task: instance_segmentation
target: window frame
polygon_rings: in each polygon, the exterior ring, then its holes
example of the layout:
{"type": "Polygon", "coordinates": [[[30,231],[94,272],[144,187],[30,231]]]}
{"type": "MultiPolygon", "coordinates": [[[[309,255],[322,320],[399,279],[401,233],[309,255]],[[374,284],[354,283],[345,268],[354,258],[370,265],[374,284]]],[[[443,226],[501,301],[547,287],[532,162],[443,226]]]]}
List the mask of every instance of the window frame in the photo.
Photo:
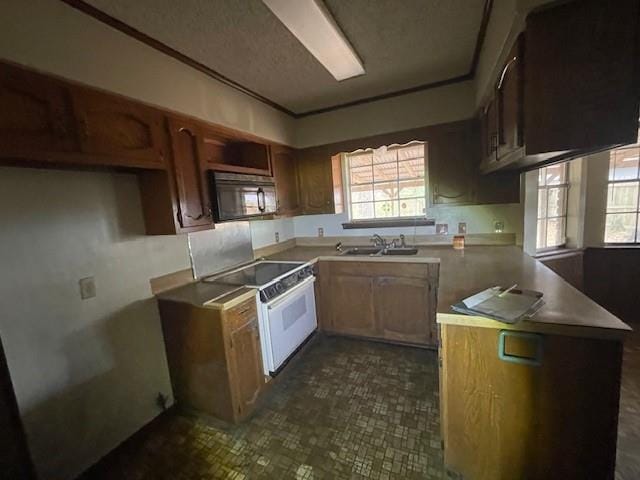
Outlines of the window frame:
{"type": "MultiPolygon", "coordinates": [[[[357,228],[357,225],[362,225],[362,228],[366,228],[368,224],[379,226],[383,224],[390,227],[395,226],[406,226],[407,224],[416,225],[431,225],[431,221],[427,219],[428,197],[428,181],[429,177],[428,170],[428,142],[416,140],[402,144],[395,143],[374,148],[365,148],[341,153],[343,167],[342,171],[345,196],[345,209],[347,213],[348,222],[342,226],[347,225],[351,228],[357,228]],[[421,179],[424,183],[424,197],[420,196],[403,199],[398,198],[392,201],[424,199],[424,213],[420,215],[406,216],[377,217],[353,219],[353,205],[358,204],[371,203],[374,207],[374,216],[375,214],[375,193],[371,201],[356,202],[352,202],[352,193],[350,156],[360,153],[372,152],[383,147],[388,149],[395,148],[400,149],[403,147],[408,147],[417,144],[422,145],[423,149],[424,177],[415,179],[421,179]]],[[[373,186],[386,183],[399,182],[413,179],[400,179],[398,174],[397,180],[375,181],[375,174],[372,182],[361,184],[373,186]]],[[[409,161],[413,159],[397,160],[396,158],[395,162],[384,162],[377,165],[396,163],[397,167],[402,161],[409,161]]]]}
{"type": "Polygon", "coordinates": [[[624,179],[620,180],[612,179],[612,173],[615,174],[615,168],[613,173],[611,170],[611,154],[619,151],[630,150],[635,150],[640,158],[640,144],[636,144],[626,145],[609,151],[609,165],[607,169],[607,186],[606,195],[607,199],[605,207],[604,217],[603,244],[606,246],[640,246],[639,236],[640,238],[640,163],[637,170],[635,179],[624,179]],[[612,214],[635,214],[635,230],[634,241],[630,242],[606,242],[606,233],[607,217],[612,214]],[[636,206],[635,211],[613,212],[609,212],[609,186],[624,184],[626,183],[634,183],[638,184],[638,194],[636,200],[636,206]]]}
{"type": "Polygon", "coordinates": [[[540,171],[554,165],[547,165],[538,169],[538,183],[536,191],[538,203],[540,199],[540,191],[545,189],[545,199],[546,203],[545,214],[543,217],[539,217],[540,206],[537,204],[536,219],[536,254],[542,254],[567,248],[567,232],[568,210],[570,182],[569,180],[570,170],[570,162],[566,161],[561,163],[564,167],[564,182],[550,185],[545,182],[545,185],[540,185],[540,171]],[[563,190],[564,194],[564,203],[563,215],[551,216],[548,215],[549,209],[549,189],[558,188],[563,190]],[[550,219],[563,219],[562,243],[550,246],[546,244],[548,228],[548,223],[550,219]],[[538,248],[538,224],[543,219],[545,226],[545,246],[538,248]]]}

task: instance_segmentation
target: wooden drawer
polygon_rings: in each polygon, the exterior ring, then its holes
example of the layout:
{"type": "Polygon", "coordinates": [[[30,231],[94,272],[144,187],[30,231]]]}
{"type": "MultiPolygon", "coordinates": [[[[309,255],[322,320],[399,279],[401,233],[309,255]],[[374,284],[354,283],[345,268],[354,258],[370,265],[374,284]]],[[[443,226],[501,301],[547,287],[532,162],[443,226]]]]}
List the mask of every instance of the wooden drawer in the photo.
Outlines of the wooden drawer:
{"type": "Polygon", "coordinates": [[[230,309],[225,312],[225,319],[228,331],[233,331],[252,321],[257,319],[257,308],[255,299],[252,298],[230,309]]]}

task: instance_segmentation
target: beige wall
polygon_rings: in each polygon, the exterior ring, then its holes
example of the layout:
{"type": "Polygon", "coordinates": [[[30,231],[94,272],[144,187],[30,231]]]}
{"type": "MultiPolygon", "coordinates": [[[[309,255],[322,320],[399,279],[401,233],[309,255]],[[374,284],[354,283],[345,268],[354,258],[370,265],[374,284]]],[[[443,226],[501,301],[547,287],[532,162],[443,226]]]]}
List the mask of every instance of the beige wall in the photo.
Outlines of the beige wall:
{"type": "Polygon", "coordinates": [[[138,99],[148,103],[191,115],[212,122],[254,134],[270,140],[291,144],[293,140],[294,122],[292,118],[217,81],[57,0],[3,0],[0,18],[0,59],[5,59],[46,72],[138,99]]]}
{"type": "Polygon", "coordinates": [[[474,113],[474,93],[472,80],[411,94],[333,111],[299,119],[296,124],[296,147],[307,147],[378,134],[404,130],[424,126],[450,122],[470,118],[474,113]]]}
{"type": "Polygon", "coordinates": [[[0,239],[0,312],[0,332],[32,455],[41,479],[71,479],[120,443],[159,413],[155,400],[159,392],[172,397],[157,306],[150,291],[149,278],[190,267],[186,235],[145,237],[136,175],[0,167],[0,201],[3,223],[0,239]],[[94,275],[97,291],[96,298],[81,300],[78,279],[94,275]]]}

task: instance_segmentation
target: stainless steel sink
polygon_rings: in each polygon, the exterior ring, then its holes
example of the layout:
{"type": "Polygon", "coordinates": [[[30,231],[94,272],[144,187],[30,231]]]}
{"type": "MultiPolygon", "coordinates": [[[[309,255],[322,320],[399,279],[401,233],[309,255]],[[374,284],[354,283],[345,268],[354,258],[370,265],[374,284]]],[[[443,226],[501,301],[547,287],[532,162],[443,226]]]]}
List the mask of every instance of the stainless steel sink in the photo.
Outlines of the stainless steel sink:
{"type": "Polygon", "coordinates": [[[380,255],[383,249],[376,247],[354,247],[346,249],[339,255],[354,256],[371,256],[380,255]]]}
{"type": "Polygon", "coordinates": [[[418,249],[417,248],[409,247],[393,247],[385,249],[382,253],[384,255],[416,255],[418,251],[418,249]]]}

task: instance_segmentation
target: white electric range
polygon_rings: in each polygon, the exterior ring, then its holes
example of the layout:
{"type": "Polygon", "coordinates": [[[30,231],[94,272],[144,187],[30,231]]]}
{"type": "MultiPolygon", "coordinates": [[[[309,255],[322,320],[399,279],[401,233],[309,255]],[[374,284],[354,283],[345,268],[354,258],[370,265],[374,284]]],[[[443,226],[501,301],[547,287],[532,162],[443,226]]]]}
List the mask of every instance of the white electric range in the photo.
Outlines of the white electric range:
{"type": "Polygon", "coordinates": [[[257,304],[264,371],[265,375],[275,376],[289,359],[317,329],[314,287],[315,279],[312,266],[306,262],[260,260],[243,267],[203,280],[232,285],[244,286],[257,289],[256,300],[257,304]]]}

